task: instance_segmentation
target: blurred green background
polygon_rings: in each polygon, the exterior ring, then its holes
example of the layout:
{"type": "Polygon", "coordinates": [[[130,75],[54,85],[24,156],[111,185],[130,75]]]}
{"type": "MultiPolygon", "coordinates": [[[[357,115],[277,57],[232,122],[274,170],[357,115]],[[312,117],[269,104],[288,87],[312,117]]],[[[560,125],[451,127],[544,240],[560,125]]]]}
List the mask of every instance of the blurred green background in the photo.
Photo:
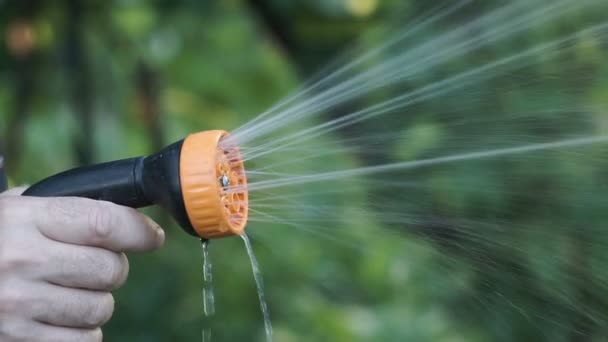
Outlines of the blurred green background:
{"type": "MultiPolygon", "coordinates": [[[[0,19],[3,41],[0,53],[0,95],[2,146],[11,185],[29,183],[74,166],[150,153],[197,130],[237,128],[277,102],[362,35],[364,49],[379,45],[386,36],[366,34],[371,29],[388,31],[428,11],[432,4],[423,0],[229,0],[207,1],[186,0],[42,1],[0,1],[0,19]]],[[[380,223],[358,211],[367,198],[354,186],[347,195],[325,200],[336,203],[352,201],[341,209],[354,220],[340,228],[353,239],[367,241],[364,252],[311,235],[269,225],[265,239],[253,240],[264,276],[276,341],[602,341],[608,338],[608,299],[602,262],[608,254],[597,250],[604,246],[602,231],[607,206],[595,189],[606,189],[605,150],[598,150],[592,165],[580,165],[572,155],[557,157],[563,172],[549,178],[537,171],[547,165],[544,160],[531,161],[522,166],[495,164],[481,172],[465,167],[426,176],[431,192],[422,191],[417,198],[426,212],[483,219],[501,217],[519,226],[534,225],[537,229],[519,231],[514,235],[492,229],[486,243],[443,235],[438,240],[413,234],[375,234],[380,223]],[[491,172],[511,166],[515,175],[505,181],[491,172]],[[445,185],[456,175],[467,191],[457,191],[445,185]],[[518,196],[528,189],[542,189],[534,197],[518,196]],[[544,195],[544,207],[529,206],[544,195]],[[552,231],[560,238],[545,241],[552,231]],[[503,245],[489,243],[505,237],[503,245]],[[564,225],[569,228],[552,230],[552,226],[564,225]]],[[[156,254],[131,256],[131,278],[117,294],[116,314],[104,330],[107,341],[200,341],[202,323],[202,266],[200,244],[156,210],[145,211],[168,228],[167,246],[156,254]]],[[[217,315],[210,321],[215,341],[263,341],[263,325],[248,259],[238,237],[212,243],[217,315]]],[[[575,103],[588,102],[604,103],[608,89],[607,43],[582,41],[567,64],[577,87],[575,103]]],[[[454,103],[431,103],[415,108],[422,116],[389,121],[424,146],[441,134],[480,140],[473,128],[437,129],[438,118],[426,114],[450,107],[454,103]]],[[[489,103],[500,104],[502,113],[514,108],[539,106],[538,102],[525,103],[525,87],[518,93],[493,94],[486,102],[466,107],[472,116],[482,117],[489,103]]],[[[549,22],[527,40],[530,44],[565,28],[549,22]]],[[[534,133],[535,127],[513,125],[501,129],[505,138],[534,133]]],[[[355,153],[330,162],[342,165],[363,164],[369,161],[355,153]]],[[[521,42],[484,51],[480,59],[501,56],[521,42]]],[[[398,147],[391,159],[420,157],[419,151],[398,147]]],[[[561,67],[548,60],[541,69],[527,70],[538,76],[561,67]]],[[[479,92],[509,85],[507,79],[479,85],[479,92]]],[[[466,22],[479,13],[471,10],[454,17],[453,22],[466,22]]],[[[551,123],[567,132],[573,121],[564,117],[551,123]]],[[[596,115],[591,126],[606,128],[604,111],[596,115]]],[[[573,12],[568,25],[584,22],[589,18],[573,12]]],[[[501,2],[478,2],[478,11],[501,2]]],[[[568,102],[554,84],[556,101],[568,102]]],[[[471,60],[452,66],[458,68],[478,62],[471,60]]],[[[407,196],[394,198],[405,203],[407,196]]]]}

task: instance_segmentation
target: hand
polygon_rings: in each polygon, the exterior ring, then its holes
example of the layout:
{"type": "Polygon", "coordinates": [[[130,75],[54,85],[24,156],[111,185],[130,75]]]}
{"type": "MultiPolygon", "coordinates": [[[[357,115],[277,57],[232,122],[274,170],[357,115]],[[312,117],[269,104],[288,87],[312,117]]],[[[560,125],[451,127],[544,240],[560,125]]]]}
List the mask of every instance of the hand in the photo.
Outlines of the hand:
{"type": "Polygon", "coordinates": [[[48,341],[77,342],[103,341],[100,327],[110,319],[114,308],[114,301],[111,291],[125,283],[128,272],[128,262],[124,252],[131,251],[150,251],[158,248],[164,243],[164,232],[155,222],[133,209],[119,206],[111,203],[79,198],[39,198],[18,196],[25,189],[14,189],[0,195],[0,341],[48,341]]]}

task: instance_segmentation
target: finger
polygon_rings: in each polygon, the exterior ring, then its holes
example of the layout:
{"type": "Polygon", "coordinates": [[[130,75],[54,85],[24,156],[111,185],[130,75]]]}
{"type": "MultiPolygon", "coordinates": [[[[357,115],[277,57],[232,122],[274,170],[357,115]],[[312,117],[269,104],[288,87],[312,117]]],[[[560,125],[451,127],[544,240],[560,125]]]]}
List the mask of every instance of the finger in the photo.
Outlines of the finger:
{"type": "Polygon", "coordinates": [[[87,329],[83,329],[54,326],[37,322],[21,320],[9,320],[1,323],[0,336],[7,338],[9,341],[44,342],[101,342],[103,338],[101,328],[87,329]]]}
{"type": "Polygon", "coordinates": [[[88,329],[99,327],[106,323],[112,316],[114,309],[114,300],[111,293],[67,288],[49,284],[39,284],[38,288],[39,294],[34,306],[32,304],[26,313],[33,319],[42,323],[59,326],[88,329]]]}
{"type": "Polygon", "coordinates": [[[103,342],[103,334],[101,328],[87,329],[79,329],[62,327],[52,326],[41,324],[40,328],[36,329],[38,330],[37,337],[31,341],[52,342],[103,342]]]}
{"type": "Polygon", "coordinates": [[[0,192],[0,197],[13,196],[20,196],[27,188],[27,186],[21,186],[19,187],[15,187],[1,193],[0,192]]]}
{"type": "Polygon", "coordinates": [[[44,269],[38,278],[56,285],[67,287],[105,291],[110,291],[118,288],[123,285],[127,278],[129,270],[129,264],[125,254],[95,247],[74,245],[53,241],[53,243],[47,245],[42,252],[48,261],[44,269]]]}
{"type": "Polygon", "coordinates": [[[153,221],[134,209],[121,206],[108,202],[98,201],[82,198],[33,198],[29,200],[36,202],[39,212],[35,217],[35,223],[41,233],[49,238],[59,241],[73,244],[95,246],[117,251],[147,251],[159,248],[164,243],[164,231],[153,221]]]}

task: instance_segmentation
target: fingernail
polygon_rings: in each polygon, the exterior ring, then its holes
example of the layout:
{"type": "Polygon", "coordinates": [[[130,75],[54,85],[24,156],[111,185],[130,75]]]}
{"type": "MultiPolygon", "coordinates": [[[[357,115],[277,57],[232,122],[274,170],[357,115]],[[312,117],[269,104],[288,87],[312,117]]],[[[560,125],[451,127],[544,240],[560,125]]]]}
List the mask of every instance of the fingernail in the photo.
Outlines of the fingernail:
{"type": "Polygon", "coordinates": [[[153,220],[147,216],[143,215],[142,215],[144,218],[146,222],[149,226],[150,227],[154,230],[160,229],[160,226],[153,220]]]}
{"type": "Polygon", "coordinates": [[[144,216],[144,218],[149,226],[150,226],[155,233],[156,235],[156,239],[160,245],[164,242],[165,236],[164,230],[153,220],[150,218],[146,216],[144,216]]]}
{"type": "Polygon", "coordinates": [[[163,229],[159,227],[158,228],[156,231],[157,236],[157,240],[159,243],[159,245],[162,245],[164,243],[165,237],[165,233],[163,229]]]}

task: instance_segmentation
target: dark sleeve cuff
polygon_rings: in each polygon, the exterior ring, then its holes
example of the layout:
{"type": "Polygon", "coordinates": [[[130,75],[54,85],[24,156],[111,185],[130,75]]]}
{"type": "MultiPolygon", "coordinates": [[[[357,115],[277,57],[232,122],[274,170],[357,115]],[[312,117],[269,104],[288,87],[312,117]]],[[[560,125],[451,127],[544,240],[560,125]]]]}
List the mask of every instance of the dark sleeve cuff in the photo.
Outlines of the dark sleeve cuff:
{"type": "Polygon", "coordinates": [[[4,169],[4,161],[3,156],[0,155],[0,191],[5,191],[7,188],[7,181],[4,169]]]}

